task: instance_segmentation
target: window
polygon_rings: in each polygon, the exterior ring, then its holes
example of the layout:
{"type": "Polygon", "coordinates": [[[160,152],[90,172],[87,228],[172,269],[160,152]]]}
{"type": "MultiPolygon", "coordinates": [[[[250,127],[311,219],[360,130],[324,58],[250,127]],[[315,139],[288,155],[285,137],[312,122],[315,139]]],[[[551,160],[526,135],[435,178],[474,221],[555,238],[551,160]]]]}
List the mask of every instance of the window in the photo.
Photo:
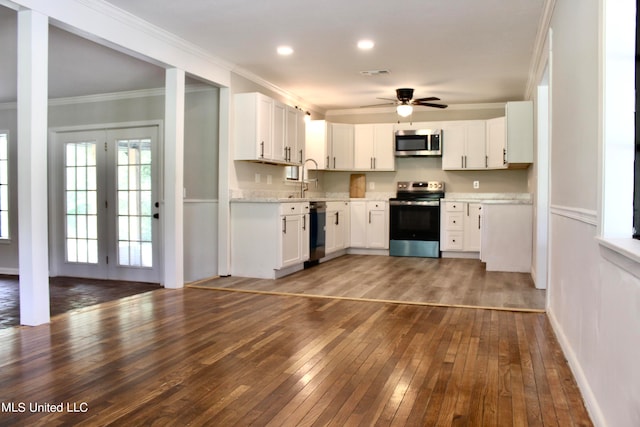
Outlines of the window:
{"type": "Polygon", "coordinates": [[[9,199],[8,178],[8,134],[5,132],[0,132],[0,239],[9,239],[9,207],[8,203],[9,199]]]}

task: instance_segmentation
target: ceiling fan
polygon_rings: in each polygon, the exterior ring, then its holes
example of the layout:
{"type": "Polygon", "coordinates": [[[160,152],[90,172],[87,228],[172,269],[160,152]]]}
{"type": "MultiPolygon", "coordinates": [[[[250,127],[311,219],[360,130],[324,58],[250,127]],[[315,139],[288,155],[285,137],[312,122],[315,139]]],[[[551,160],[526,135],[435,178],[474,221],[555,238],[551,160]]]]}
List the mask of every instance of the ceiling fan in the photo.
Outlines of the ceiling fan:
{"type": "Polygon", "coordinates": [[[410,88],[397,88],[396,93],[397,99],[383,98],[377,98],[392,101],[394,102],[389,103],[370,105],[364,107],[372,107],[386,105],[397,105],[397,114],[403,117],[406,117],[412,114],[413,108],[414,105],[438,108],[442,109],[447,108],[447,105],[438,103],[434,103],[430,101],[439,101],[441,98],[431,97],[413,99],[413,95],[414,89],[410,88]]]}

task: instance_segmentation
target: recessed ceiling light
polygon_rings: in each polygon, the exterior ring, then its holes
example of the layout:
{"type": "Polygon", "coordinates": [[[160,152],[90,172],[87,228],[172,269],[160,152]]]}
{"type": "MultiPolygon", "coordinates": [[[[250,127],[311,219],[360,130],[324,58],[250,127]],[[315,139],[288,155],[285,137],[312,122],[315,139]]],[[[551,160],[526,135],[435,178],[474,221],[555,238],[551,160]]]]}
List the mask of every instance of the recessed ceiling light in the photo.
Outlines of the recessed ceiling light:
{"type": "Polygon", "coordinates": [[[373,41],[372,40],[364,39],[359,41],[358,41],[357,45],[359,49],[366,50],[372,49],[374,46],[375,45],[373,41]]]}
{"type": "Polygon", "coordinates": [[[285,56],[290,55],[293,53],[293,49],[289,46],[279,46],[277,49],[277,54],[285,56]]]}

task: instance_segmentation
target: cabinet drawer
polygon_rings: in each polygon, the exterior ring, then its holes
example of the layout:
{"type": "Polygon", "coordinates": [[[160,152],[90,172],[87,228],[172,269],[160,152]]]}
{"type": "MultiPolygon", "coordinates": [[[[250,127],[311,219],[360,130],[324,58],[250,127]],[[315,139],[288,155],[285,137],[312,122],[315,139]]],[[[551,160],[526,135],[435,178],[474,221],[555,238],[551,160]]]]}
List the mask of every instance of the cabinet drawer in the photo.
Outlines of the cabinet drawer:
{"type": "Polygon", "coordinates": [[[462,212],[464,207],[464,203],[462,202],[445,202],[445,210],[448,212],[462,212]]]}
{"type": "Polygon", "coordinates": [[[445,238],[446,239],[443,246],[448,250],[463,250],[463,232],[447,232],[445,238]]]}
{"type": "Polygon", "coordinates": [[[280,203],[280,215],[288,215],[299,214],[308,212],[308,203],[280,203]],[[306,210],[305,208],[306,205],[306,210]]]}
{"type": "Polygon", "coordinates": [[[446,230],[463,230],[463,219],[464,221],[463,213],[454,212],[452,213],[447,213],[446,218],[446,230]]]}
{"type": "Polygon", "coordinates": [[[367,206],[369,210],[384,210],[386,207],[386,202],[380,201],[370,201],[372,202],[367,202],[367,206]]]}

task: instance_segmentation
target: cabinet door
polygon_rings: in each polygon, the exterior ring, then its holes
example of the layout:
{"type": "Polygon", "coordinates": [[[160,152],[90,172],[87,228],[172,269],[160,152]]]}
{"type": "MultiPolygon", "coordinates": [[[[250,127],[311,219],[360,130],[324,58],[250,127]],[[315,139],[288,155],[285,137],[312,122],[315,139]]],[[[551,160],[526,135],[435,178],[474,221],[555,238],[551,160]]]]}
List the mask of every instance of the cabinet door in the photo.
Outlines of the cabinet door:
{"type": "Polygon", "coordinates": [[[302,238],[301,234],[302,226],[302,215],[295,214],[297,215],[289,215],[281,216],[281,262],[279,267],[286,267],[300,262],[302,257],[301,250],[301,246],[302,238]]]}
{"type": "Polygon", "coordinates": [[[464,251],[474,251],[472,252],[480,251],[481,243],[481,203],[466,203],[465,221],[464,224],[464,251]]]}
{"type": "Polygon", "coordinates": [[[374,126],[370,124],[358,124],[354,126],[354,169],[370,170],[373,169],[374,155],[374,126]]]}
{"type": "Polygon", "coordinates": [[[272,159],[280,161],[288,161],[288,149],[285,143],[286,125],[285,127],[286,115],[286,106],[279,102],[274,101],[273,106],[273,155],[272,159]]]}
{"type": "Polygon", "coordinates": [[[505,117],[499,117],[497,118],[487,120],[486,127],[487,163],[487,167],[490,168],[496,169],[505,167],[504,161],[505,137],[505,117]]]}
{"type": "Polygon", "coordinates": [[[443,137],[442,146],[443,150],[442,163],[442,168],[445,170],[456,170],[464,168],[464,163],[466,136],[466,130],[463,124],[449,123],[443,126],[443,137]]]}
{"type": "Polygon", "coordinates": [[[327,139],[328,135],[327,123],[323,120],[312,120],[305,124],[305,154],[308,158],[312,158],[317,162],[320,169],[328,169],[329,164],[328,143],[327,139]]]}
{"type": "Polygon", "coordinates": [[[257,144],[258,158],[263,159],[273,159],[273,141],[272,137],[273,123],[273,100],[264,96],[258,96],[257,115],[257,132],[258,132],[256,144],[257,144]]]}
{"type": "Polygon", "coordinates": [[[382,202],[367,202],[368,217],[367,220],[367,248],[379,248],[384,249],[388,248],[388,224],[386,203],[382,202]]]}
{"type": "Polygon", "coordinates": [[[345,215],[344,209],[338,209],[334,215],[331,219],[334,220],[335,233],[334,234],[334,249],[337,250],[345,248],[345,241],[346,221],[347,219],[345,215]]]}
{"type": "Polygon", "coordinates": [[[376,124],[374,127],[374,133],[373,137],[374,143],[374,152],[373,150],[374,166],[374,170],[386,170],[390,171],[395,170],[394,136],[393,129],[393,124],[376,124]]]}
{"type": "Polygon", "coordinates": [[[468,123],[466,126],[466,148],[465,161],[464,163],[465,169],[486,169],[486,136],[485,121],[474,121],[468,123]]]}
{"type": "Polygon", "coordinates": [[[325,239],[325,253],[328,254],[336,250],[337,246],[336,239],[336,233],[337,231],[336,226],[337,210],[333,209],[327,209],[326,214],[325,239]]]}
{"type": "Polygon", "coordinates": [[[300,243],[301,247],[301,261],[308,261],[310,254],[310,232],[309,228],[310,222],[310,218],[308,213],[302,215],[301,241],[300,243]]]}
{"type": "Polygon", "coordinates": [[[353,168],[354,140],[354,125],[348,124],[337,124],[333,123],[331,126],[331,150],[330,169],[345,170],[349,170],[353,168]]]}
{"type": "Polygon", "coordinates": [[[368,222],[366,201],[350,201],[350,246],[362,248],[366,247],[366,231],[368,222]]]}
{"type": "Polygon", "coordinates": [[[508,102],[505,107],[506,117],[506,163],[515,164],[527,165],[533,162],[533,105],[532,101],[519,101],[517,102],[508,102]]]}
{"type": "Polygon", "coordinates": [[[304,150],[305,146],[304,134],[304,112],[294,107],[287,106],[286,109],[285,132],[285,158],[287,162],[301,164],[304,160],[304,150]]]}

